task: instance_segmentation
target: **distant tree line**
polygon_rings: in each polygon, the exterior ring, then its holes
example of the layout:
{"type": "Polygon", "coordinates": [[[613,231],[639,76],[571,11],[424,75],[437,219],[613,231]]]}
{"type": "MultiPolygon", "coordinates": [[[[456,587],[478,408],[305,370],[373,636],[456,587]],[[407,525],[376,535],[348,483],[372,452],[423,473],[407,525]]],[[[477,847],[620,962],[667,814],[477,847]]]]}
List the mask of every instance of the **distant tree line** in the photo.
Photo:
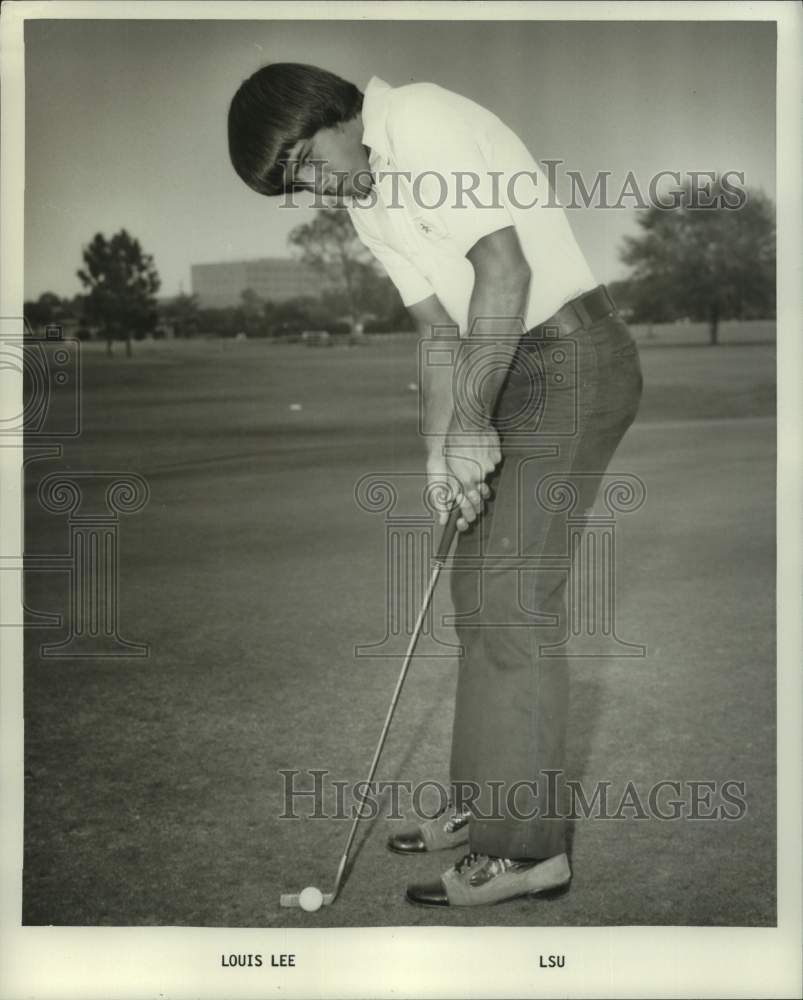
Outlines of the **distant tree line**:
{"type": "MultiPolygon", "coordinates": [[[[49,291],[25,303],[25,316],[35,328],[58,322],[82,336],[102,336],[111,355],[113,342],[123,340],[130,355],[133,341],[149,336],[293,337],[310,328],[359,337],[362,333],[412,329],[412,322],[392,282],[358,238],[345,210],[321,209],[312,221],[291,231],[288,241],[296,257],[320,274],[320,294],[277,302],[263,300],[253,289],[244,289],[239,304],[228,308],[201,308],[194,296],[182,294],[161,302],[155,298],[161,283],[153,259],[124,228],[109,239],[98,233],[83,250],[83,267],[76,272],[85,292],[63,299],[49,291]]],[[[748,191],[746,201],[738,209],[699,207],[690,194],[671,208],[652,207],[638,212],[639,234],[625,237],[619,257],[631,270],[628,278],[610,283],[611,293],[628,319],[634,322],[670,322],[682,319],[707,321],[712,345],[717,343],[720,320],[775,317],[775,206],[762,192],[748,191]]],[[[716,179],[707,193],[711,204],[722,204],[720,183],[716,179]]]]}
{"type": "Polygon", "coordinates": [[[108,239],[98,232],[82,251],[83,267],[76,272],[85,292],[64,299],[49,291],[24,304],[25,317],[33,327],[43,328],[50,324],[61,325],[80,338],[104,338],[111,356],[114,342],[122,341],[130,356],[133,342],[147,337],[212,335],[226,337],[293,337],[308,329],[325,329],[332,333],[385,332],[412,328],[412,323],[395,288],[357,239],[346,212],[322,211],[312,225],[299,227],[289,236],[298,256],[320,273],[322,292],[317,296],[302,296],[279,302],[263,300],[251,289],[243,290],[239,304],[228,308],[201,308],[195,296],[183,294],[161,301],[156,298],[161,282],[152,256],[145,253],[139,241],[123,229],[108,239]]]}
{"type": "MultiPolygon", "coordinates": [[[[200,307],[195,296],[183,294],[159,305],[158,310],[164,325],[175,337],[211,336],[233,337],[243,334],[249,338],[294,338],[306,330],[326,330],[335,335],[355,335],[354,324],[344,307],[339,292],[325,293],[318,297],[296,297],[278,302],[264,299],[251,289],[244,289],[237,306],[223,307],[200,307]]],[[[395,288],[391,285],[385,289],[390,307],[376,313],[364,313],[360,325],[360,332],[377,333],[412,330],[413,325],[408,313],[395,293],[395,288]]]]}
{"type": "MultiPolygon", "coordinates": [[[[639,235],[625,237],[620,257],[632,269],[629,278],[610,284],[612,296],[633,322],[669,322],[685,318],[708,323],[711,344],[717,344],[720,321],[729,319],[775,318],[776,312],[775,205],[761,191],[748,191],[745,203],[739,209],[692,207],[695,203],[690,189],[678,206],[670,209],[651,207],[638,216],[639,235]]],[[[705,200],[721,205],[722,188],[718,180],[713,180],[705,200]]]]}

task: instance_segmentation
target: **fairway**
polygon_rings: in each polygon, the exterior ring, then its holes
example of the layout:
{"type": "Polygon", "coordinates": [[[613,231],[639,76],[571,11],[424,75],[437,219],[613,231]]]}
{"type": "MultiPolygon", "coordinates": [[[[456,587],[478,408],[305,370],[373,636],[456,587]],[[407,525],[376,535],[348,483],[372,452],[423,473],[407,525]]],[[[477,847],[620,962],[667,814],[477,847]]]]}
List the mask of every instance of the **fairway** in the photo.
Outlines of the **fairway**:
{"type": "MultiPolygon", "coordinates": [[[[27,554],[64,553],[68,537],[66,518],[40,508],[35,486],[50,471],[137,472],[149,483],[149,503],[138,513],[120,518],[120,634],[151,647],[147,659],[41,659],[38,646],[64,636],[57,628],[27,632],[25,681],[26,776],[24,924],[252,926],[725,924],[775,925],[775,341],[661,347],[640,339],[645,388],[639,416],[613,459],[611,470],[641,477],[647,501],[617,525],[617,631],[623,639],[647,646],[647,657],[572,661],[568,772],[579,779],[648,786],[662,780],[745,782],[747,813],[737,821],[577,820],[571,830],[574,881],[570,893],[555,901],[517,900],[480,910],[419,910],[403,900],[406,881],[437,875],[459,852],[408,859],[388,854],[383,843],[402,824],[381,818],[361,824],[347,880],[336,903],[315,913],[279,909],[279,894],[314,885],[329,892],[349,825],[348,819],[282,819],[282,769],[328,769],[333,779],[355,782],[365,777],[399,669],[399,658],[355,656],[354,648],[383,640],[387,611],[385,524],[355,502],[355,485],[367,474],[401,477],[398,506],[414,505],[425,449],[417,431],[416,340],[413,334],[330,348],[225,340],[136,344],[134,357],[106,359],[96,344],[83,345],[83,430],[60,460],[28,465],[26,537],[27,554]]],[[[414,661],[380,766],[380,779],[446,781],[457,658],[428,655],[414,661]]],[[[64,574],[29,573],[25,593],[29,608],[64,612],[64,574]]],[[[451,612],[447,585],[436,593],[434,622],[451,612]]],[[[440,625],[438,636],[455,643],[450,626],[440,625]]]]}

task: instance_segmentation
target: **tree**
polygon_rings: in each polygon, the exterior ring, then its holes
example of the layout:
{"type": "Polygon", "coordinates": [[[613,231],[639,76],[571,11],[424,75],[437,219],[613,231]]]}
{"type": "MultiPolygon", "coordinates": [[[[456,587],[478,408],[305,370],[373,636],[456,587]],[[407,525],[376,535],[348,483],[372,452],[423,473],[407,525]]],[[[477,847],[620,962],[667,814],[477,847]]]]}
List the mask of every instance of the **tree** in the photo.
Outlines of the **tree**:
{"type": "Polygon", "coordinates": [[[183,337],[190,337],[197,333],[199,324],[199,309],[196,295],[190,295],[180,292],[177,296],[158,305],[158,311],[162,319],[173,327],[176,336],[183,337]]]}
{"type": "Polygon", "coordinates": [[[90,244],[83,249],[84,268],[76,273],[88,292],[84,302],[87,316],[101,325],[107,341],[107,353],[111,356],[113,340],[125,339],[127,356],[132,354],[132,336],[141,336],[155,329],[157,321],[156,294],[161,284],[152,256],[144,253],[138,240],[132,237],[124,228],[107,240],[101,233],[97,233],[90,244]]]}
{"type": "Polygon", "coordinates": [[[718,207],[696,207],[691,184],[687,185],[677,207],[664,209],[654,206],[642,212],[638,220],[642,233],[636,237],[626,237],[620,259],[633,268],[630,289],[634,320],[664,321],[685,317],[708,321],[711,345],[717,345],[719,322],[724,319],[775,316],[775,211],[773,202],[760,191],[746,191],[743,205],[730,208],[724,206],[728,199],[734,204],[733,194],[723,190],[718,178],[711,184],[710,191],[697,191],[696,206],[715,202],[718,207]]]}
{"type": "Polygon", "coordinates": [[[283,337],[296,335],[304,329],[313,329],[327,327],[332,327],[331,318],[333,314],[332,310],[327,308],[325,297],[301,296],[283,300],[279,302],[269,301],[265,303],[265,332],[268,337],[283,337]]]}
{"type": "Polygon", "coordinates": [[[239,304],[235,312],[235,321],[239,331],[245,332],[249,337],[264,335],[266,324],[265,302],[252,288],[246,288],[241,292],[239,304]]]}
{"type": "Polygon", "coordinates": [[[33,327],[44,327],[60,318],[63,310],[63,303],[59,296],[51,292],[43,292],[37,300],[25,301],[24,306],[24,316],[33,327]]]}
{"type": "Polygon", "coordinates": [[[319,209],[313,222],[294,228],[287,239],[303,261],[318,273],[325,285],[324,296],[330,309],[347,315],[353,333],[360,332],[365,316],[387,306],[397,294],[371,253],[359,239],[348,214],[344,209],[319,209]]]}

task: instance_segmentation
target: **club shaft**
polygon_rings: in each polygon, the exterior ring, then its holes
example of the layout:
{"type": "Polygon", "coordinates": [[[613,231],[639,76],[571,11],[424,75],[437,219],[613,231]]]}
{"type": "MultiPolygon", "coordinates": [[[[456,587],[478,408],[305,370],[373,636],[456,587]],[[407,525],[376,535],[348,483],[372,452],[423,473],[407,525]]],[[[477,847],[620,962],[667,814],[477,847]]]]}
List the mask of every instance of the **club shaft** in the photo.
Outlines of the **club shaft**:
{"type": "MultiPolygon", "coordinates": [[[[430,579],[408,647],[376,749],[365,785],[367,791],[373,781],[390,726],[413,655],[422,626],[429,609],[431,601],[443,564],[440,559],[435,559],[430,579]]],[[[359,821],[362,815],[362,805],[361,803],[354,819],[338,869],[332,895],[336,896],[338,892],[359,821]]]]}

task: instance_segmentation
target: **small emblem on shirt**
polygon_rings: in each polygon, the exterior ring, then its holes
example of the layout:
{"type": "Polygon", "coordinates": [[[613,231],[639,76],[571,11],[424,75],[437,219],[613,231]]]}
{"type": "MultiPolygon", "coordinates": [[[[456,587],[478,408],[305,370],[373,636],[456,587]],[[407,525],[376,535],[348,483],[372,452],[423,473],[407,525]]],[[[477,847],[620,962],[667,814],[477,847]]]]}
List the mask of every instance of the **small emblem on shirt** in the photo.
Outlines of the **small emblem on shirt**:
{"type": "Polygon", "coordinates": [[[413,219],[414,223],[419,230],[428,237],[437,238],[443,238],[447,236],[447,230],[435,220],[429,219],[425,217],[418,216],[413,219]]]}

